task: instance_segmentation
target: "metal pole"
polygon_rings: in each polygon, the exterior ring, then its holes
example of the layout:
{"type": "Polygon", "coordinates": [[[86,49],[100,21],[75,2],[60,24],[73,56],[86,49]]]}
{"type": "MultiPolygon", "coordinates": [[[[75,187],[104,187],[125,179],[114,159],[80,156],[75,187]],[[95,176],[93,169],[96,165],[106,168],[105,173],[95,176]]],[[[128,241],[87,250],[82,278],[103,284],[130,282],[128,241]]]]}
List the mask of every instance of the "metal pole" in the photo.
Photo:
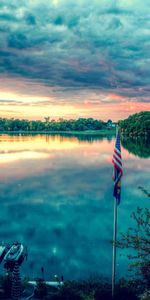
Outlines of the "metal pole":
{"type": "Polygon", "coordinates": [[[115,286],[116,269],[116,245],[117,229],[117,201],[115,197],[114,200],[114,224],[113,239],[113,255],[112,259],[113,257],[112,262],[112,298],[114,298],[115,286]]]}

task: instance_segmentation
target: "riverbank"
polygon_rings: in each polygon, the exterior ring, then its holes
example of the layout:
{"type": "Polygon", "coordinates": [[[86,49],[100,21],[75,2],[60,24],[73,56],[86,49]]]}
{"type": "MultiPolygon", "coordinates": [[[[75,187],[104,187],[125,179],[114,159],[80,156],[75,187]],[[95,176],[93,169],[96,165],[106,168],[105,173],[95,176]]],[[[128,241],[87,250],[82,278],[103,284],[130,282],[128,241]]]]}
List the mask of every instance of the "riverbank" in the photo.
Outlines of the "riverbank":
{"type": "Polygon", "coordinates": [[[100,136],[111,135],[115,135],[115,129],[102,129],[100,130],[94,130],[76,131],[0,131],[0,135],[5,134],[12,134],[21,135],[40,134],[57,135],[61,134],[66,135],[93,135],[100,136]]]}

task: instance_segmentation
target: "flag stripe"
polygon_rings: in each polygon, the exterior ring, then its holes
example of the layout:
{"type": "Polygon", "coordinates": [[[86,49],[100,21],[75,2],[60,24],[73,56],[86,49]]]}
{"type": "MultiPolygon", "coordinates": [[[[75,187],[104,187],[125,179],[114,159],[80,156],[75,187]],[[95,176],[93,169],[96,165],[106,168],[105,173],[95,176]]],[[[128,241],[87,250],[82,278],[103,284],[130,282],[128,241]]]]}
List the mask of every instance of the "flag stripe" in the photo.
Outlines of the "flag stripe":
{"type": "Polygon", "coordinates": [[[115,145],[114,151],[116,151],[120,156],[121,158],[121,152],[115,145]]]}
{"type": "Polygon", "coordinates": [[[122,167],[114,158],[113,162],[115,167],[119,169],[120,172],[122,172],[122,167]]]}
{"type": "Polygon", "coordinates": [[[121,162],[121,153],[117,153],[115,148],[114,153],[114,155],[112,155],[118,157],[118,160],[119,158],[121,162]]]}
{"type": "Polygon", "coordinates": [[[120,203],[121,195],[121,178],[123,175],[122,161],[121,154],[120,136],[119,131],[117,134],[116,141],[115,145],[114,150],[112,161],[114,167],[113,170],[114,189],[114,190],[113,194],[118,204],[120,203]]]}
{"type": "Polygon", "coordinates": [[[120,167],[121,169],[122,167],[122,162],[117,158],[119,157],[114,157],[113,155],[113,158],[112,163],[113,161],[117,162],[120,167]]]}

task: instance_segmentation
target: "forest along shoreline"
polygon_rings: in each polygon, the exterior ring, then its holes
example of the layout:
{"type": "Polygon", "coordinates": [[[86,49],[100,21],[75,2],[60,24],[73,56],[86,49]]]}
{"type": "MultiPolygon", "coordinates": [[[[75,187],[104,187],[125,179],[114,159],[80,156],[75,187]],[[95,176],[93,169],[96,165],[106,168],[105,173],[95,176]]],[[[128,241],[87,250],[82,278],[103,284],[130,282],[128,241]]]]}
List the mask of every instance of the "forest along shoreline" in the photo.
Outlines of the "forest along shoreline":
{"type": "Polygon", "coordinates": [[[80,118],[75,120],[73,119],[68,120],[61,118],[57,119],[59,120],[50,119],[50,117],[45,117],[44,121],[38,120],[15,119],[13,118],[9,119],[5,118],[0,118],[0,133],[3,134],[8,134],[6,133],[15,134],[57,134],[80,135],[114,135],[118,124],[121,131],[121,135],[125,137],[129,137],[134,138],[142,137],[146,139],[150,139],[150,111],[145,111],[130,116],[126,119],[115,122],[109,119],[107,122],[101,120],[97,120],[92,118],[80,118]]]}

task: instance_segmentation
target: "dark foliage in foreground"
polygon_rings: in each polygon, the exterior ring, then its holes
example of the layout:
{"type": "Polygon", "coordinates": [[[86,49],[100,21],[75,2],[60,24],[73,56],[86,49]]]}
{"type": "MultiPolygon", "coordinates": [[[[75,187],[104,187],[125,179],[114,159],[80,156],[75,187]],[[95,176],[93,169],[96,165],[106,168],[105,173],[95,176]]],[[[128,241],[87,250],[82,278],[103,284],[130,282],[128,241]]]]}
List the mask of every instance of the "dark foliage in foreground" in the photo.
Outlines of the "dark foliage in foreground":
{"type": "MultiPolygon", "coordinates": [[[[55,300],[112,300],[111,289],[111,282],[108,280],[104,280],[101,278],[97,279],[92,277],[91,279],[83,281],[66,281],[63,286],[61,286],[58,288],[47,286],[43,279],[37,279],[37,286],[34,292],[34,297],[31,299],[55,300]]],[[[135,300],[139,299],[139,295],[140,295],[144,292],[145,288],[141,280],[132,280],[128,281],[128,280],[123,279],[118,282],[116,286],[116,290],[114,300],[135,300]]],[[[0,279],[0,299],[10,299],[11,289],[11,284],[9,276],[2,276],[0,279]]],[[[27,297],[29,297],[33,291],[26,282],[24,287],[24,291],[27,297]]]]}
{"type": "MultiPolygon", "coordinates": [[[[147,208],[143,209],[138,207],[136,211],[132,213],[131,217],[132,217],[134,221],[136,226],[132,228],[129,228],[127,232],[122,234],[121,235],[121,239],[117,242],[118,247],[123,248],[127,248],[131,250],[131,254],[128,255],[128,257],[131,261],[130,268],[136,272],[136,275],[143,279],[143,284],[145,284],[149,289],[150,287],[150,210],[147,208]]],[[[144,188],[140,187],[139,188],[148,198],[150,195],[150,193],[145,190],[144,188]]]]}
{"type": "MultiPolygon", "coordinates": [[[[61,288],[55,291],[53,289],[49,288],[43,293],[43,297],[42,299],[42,295],[40,290],[38,295],[37,291],[36,293],[36,298],[39,295],[39,299],[52,300],[107,300],[112,300],[111,289],[111,283],[108,281],[98,280],[94,279],[96,280],[91,280],[79,282],[75,281],[69,281],[64,284],[61,288]],[[45,298],[45,292],[47,292],[47,296],[45,298]]],[[[114,300],[137,300],[138,298],[138,293],[142,293],[142,288],[138,288],[143,285],[142,284],[138,282],[134,281],[128,281],[122,280],[117,284],[116,289],[114,300]]]]}

